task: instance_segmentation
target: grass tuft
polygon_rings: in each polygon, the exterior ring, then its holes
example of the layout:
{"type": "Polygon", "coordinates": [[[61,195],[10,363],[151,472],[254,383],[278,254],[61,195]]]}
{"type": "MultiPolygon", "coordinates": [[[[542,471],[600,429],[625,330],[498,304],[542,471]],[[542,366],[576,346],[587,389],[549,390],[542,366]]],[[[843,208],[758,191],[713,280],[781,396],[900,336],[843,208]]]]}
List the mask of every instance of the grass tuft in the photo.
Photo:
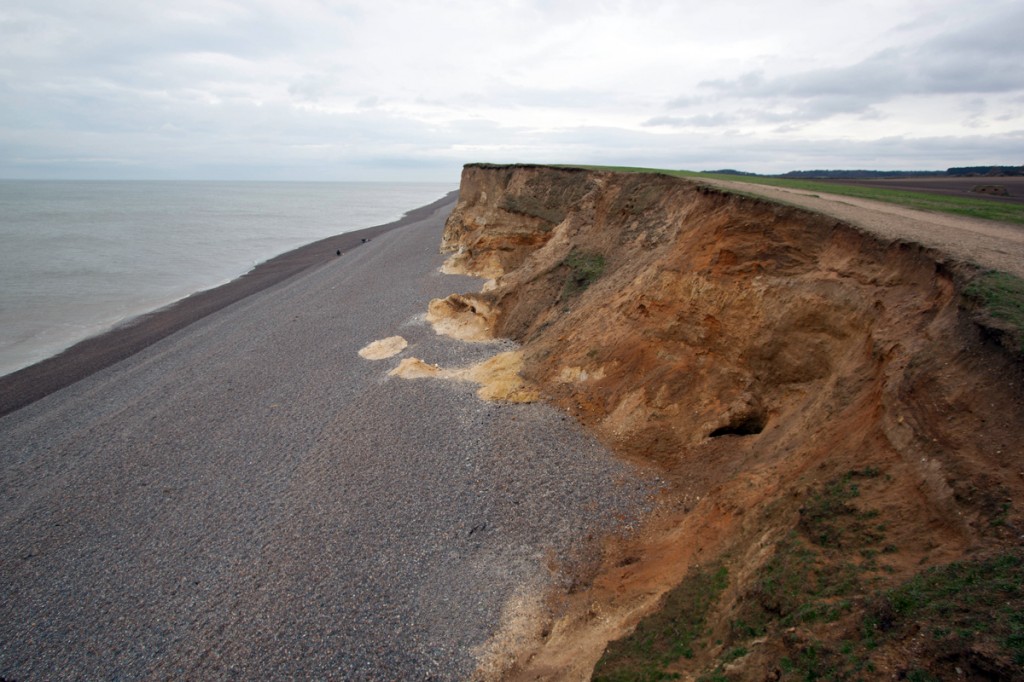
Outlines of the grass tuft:
{"type": "Polygon", "coordinates": [[[563,299],[577,295],[586,289],[602,275],[606,265],[604,256],[599,253],[585,252],[574,248],[569,255],[561,263],[570,269],[570,274],[563,288],[562,295],[563,299]]]}
{"type": "Polygon", "coordinates": [[[800,512],[800,527],[814,543],[823,547],[846,548],[862,547],[873,544],[882,537],[877,528],[867,522],[878,516],[876,511],[860,511],[847,503],[860,495],[855,478],[874,478],[878,476],[878,469],[869,468],[862,470],[854,470],[839,478],[830,482],[820,491],[811,494],[800,512]]]}
{"type": "Polygon", "coordinates": [[[905,628],[929,627],[944,656],[955,657],[977,650],[988,650],[994,645],[1007,659],[1003,664],[1015,666],[1015,673],[1024,672],[1019,666],[1024,666],[1024,558],[1016,554],[1006,554],[980,561],[958,562],[928,570],[914,577],[902,585],[883,594],[864,619],[864,637],[871,639],[894,634],[905,628]]]}
{"type": "Polygon", "coordinates": [[[979,303],[990,316],[1008,324],[1015,338],[1018,349],[1024,354],[1024,279],[1006,273],[991,271],[979,276],[969,283],[964,292],[967,297],[979,303]]]}
{"type": "Polygon", "coordinates": [[[632,634],[610,644],[595,668],[593,681],[655,681],[677,679],[678,675],[667,671],[667,667],[680,659],[693,657],[699,640],[703,637],[708,612],[728,583],[727,571],[723,566],[693,570],[681,584],[668,593],[661,609],[640,622],[632,634]]]}

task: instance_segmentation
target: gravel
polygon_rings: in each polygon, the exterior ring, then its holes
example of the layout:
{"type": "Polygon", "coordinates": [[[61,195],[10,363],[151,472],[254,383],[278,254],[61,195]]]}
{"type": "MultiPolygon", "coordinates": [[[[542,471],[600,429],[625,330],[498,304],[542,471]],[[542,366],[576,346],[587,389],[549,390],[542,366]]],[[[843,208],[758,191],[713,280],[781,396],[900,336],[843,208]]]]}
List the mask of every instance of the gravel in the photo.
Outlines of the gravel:
{"type": "Polygon", "coordinates": [[[562,579],[549,570],[551,557],[569,558],[587,550],[587,538],[628,527],[646,512],[656,481],[619,461],[568,417],[545,404],[521,405],[481,402],[472,383],[388,378],[386,372],[410,355],[446,366],[464,366],[508,347],[508,342],[469,344],[437,336],[421,319],[431,298],[479,288],[480,280],[439,274],[438,246],[448,205],[425,220],[392,230],[312,271],[247,297],[115,364],[0,419],[0,676],[10,680],[99,679],[466,679],[475,667],[474,653],[496,630],[505,602],[525,586],[539,590],[562,579]],[[367,342],[398,334],[410,341],[407,350],[387,360],[367,361],[356,354],[367,342]]]}

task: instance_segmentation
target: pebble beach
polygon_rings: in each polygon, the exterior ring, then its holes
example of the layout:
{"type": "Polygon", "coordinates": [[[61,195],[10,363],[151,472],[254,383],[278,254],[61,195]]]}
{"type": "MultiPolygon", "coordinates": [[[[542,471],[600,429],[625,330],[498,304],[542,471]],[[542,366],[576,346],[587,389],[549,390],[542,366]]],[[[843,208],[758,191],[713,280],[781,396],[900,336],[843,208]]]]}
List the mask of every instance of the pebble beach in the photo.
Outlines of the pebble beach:
{"type": "Polygon", "coordinates": [[[11,680],[100,679],[468,679],[512,604],[541,596],[567,578],[556,568],[597,550],[604,534],[628,531],[648,508],[655,483],[648,475],[618,460],[570,418],[544,403],[512,404],[482,401],[471,384],[434,379],[408,380],[387,375],[406,356],[449,367],[465,366],[512,347],[509,341],[468,343],[437,335],[422,318],[431,299],[480,288],[481,280],[439,273],[443,221],[455,204],[452,196],[385,229],[348,235],[345,249],[325,239],[308,263],[200,309],[182,301],[178,321],[116,351],[118,339],[68,351],[36,376],[15,373],[0,388],[8,412],[0,420],[0,677],[11,680]],[[409,342],[403,352],[380,361],[359,357],[361,347],[396,334],[409,342]]]}

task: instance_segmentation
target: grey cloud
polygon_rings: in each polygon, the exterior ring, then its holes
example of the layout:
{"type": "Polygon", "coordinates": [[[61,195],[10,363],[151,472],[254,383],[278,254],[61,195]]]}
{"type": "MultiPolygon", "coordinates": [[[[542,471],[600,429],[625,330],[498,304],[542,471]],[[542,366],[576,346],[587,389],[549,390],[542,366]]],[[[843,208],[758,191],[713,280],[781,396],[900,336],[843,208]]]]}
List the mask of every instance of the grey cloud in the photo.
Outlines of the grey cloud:
{"type": "Polygon", "coordinates": [[[392,175],[385,169],[393,165],[406,178],[456,176],[458,167],[468,160],[593,163],[695,169],[730,167],[760,172],[780,172],[800,168],[850,166],[936,169],[979,163],[1018,163],[1024,156],[1024,131],[1006,135],[927,138],[894,137],[872,140],[806,140],[709,133],[705,130],[654,132],[583,126],[553,132],[504,127],[485,119],[458,120],[439,126],[368,111],[341,116],[297,111],[282,107],[256,107],[239,104],[226,106],[226,118],[207,121],[205,129],[191,120],[181,122],[184,134],[175,132],[173,145],[150,133],[56,131],[46,135],[44,143],[32,142],[0,121],[0,176],[63,177],[178,177],[258,179],[310,178],[341,179],[392,175]]]}
{"type": "MultiPolygon", "coordinates": [[[[557,87],[530,86],[529,74],[557,57],[564,45],[524,41],[527,55],[501,75],[481,74],[472,68],[473,55],[453,55],[450,80],[432,79],[430,88],[405,87],[406,79],[388,79],[389,69],[415,70],[422,55],[395,43],[395,63],[374,63],[382,78],[345,45],[367,35],[359,22],[311,20],[359,10],[359,3],[302,3],[291,7],[273,0],[155,3],[119,0],[3,0],[0,23],[0,176],[312,178],[364,178],[369,173],[447,173],[463,162],[466,149],[495,150],[492,160],[608,163],[693,168],[731,166],[755,171],[836,165],[876,165],[900,153],[929,167],[1024,159],[1020,136],[853,142],[841,140],[802,142],[793,134],[766,140],[723,128],[753,121],[789,131],[838,113],[878,116],[877,104],[904,93],[954,92],[977,97],[993,92],[1011,92],[997,100],[1018,111],[1024,102],[1020,64],[1024,58],[1013,30],[1024,22],[1022,10],[920,44],[876,53],[844,68],[816,69],[785,77],[755,71],[733,80],[707,80],[702,87],[668,102],[670,115],[652,116],[646,94],[600,85],[557,87]],[[538,130],[514,123],[520,111],[537,120],[557,108],[560,120],[644,120],[642,128],[582,127],[538,130]],[[333,114],[309,105],[342,102],[355,106],[355,112],[333,114]],[[399,82],[395,89],[373,88],[376,82],[399,82]],[[487,118],[500,109],[504,126],[487,118]],[[388,111],[421,111],[404,117],[388,111]]],[[[561,18],[574,25],[587,0],[574,0],[561,18]]],[[[422,27],[434,40],[452,24],[422,27]]],[[[482,8],[481,20],[496,21],[504,15],[482,8]]],[[[986,117],[1001,113],[990,97],[986,117]]],[[[546,5],[530,0],[541,15],[546,5]]]]}
{"type": "Polygon", "coordinates": [[[606,147],[585,149],[578,162],[647,166],[694,170],[729,167],[758,172],[783,172],[800,168],[857,167],[892,169],[944,169],[951,166],[976,164],[981,162],[1015,164],[1024,156],[1024,130],[1002,135],[979,135],[919,138],[896,136],[863,141],[846,139],[796,140],[789,138],[766,138],[750,135],[723,136],[694,132],[682,132],[675,134],[626,133],[619,131],[583,128],[554,135],[540,137],[534,142],[556,144],[568,141],[582,144],[588,139],[607,139],[606,147]]]}
{"type": "Polygon", "coordinates": [[[141,91],[172,91],[228,83],[262,83],[269,77],[263,63],[277,55],[299,51],[304,44],[297,28],[288,25],[287,14],[268,3],[229,3],[206,6],[185,2],[166,4],[110,1],[72,3],[37,0],[30,2],[8,2],[4,13],[10,23],[3,24],[4,41],[0,45],[0,74],[13,85],[34,90],[61,91],[93,82],[141,91]]]}
{"type": "Polygon", "coordinates": [[[882,50],[850,66],[810,70],[792,75],[769,77],[759,71],[753,71],[732,80],[715,79],[701,82],[698,87],[719,97],[745,98],[800,103],[791,114],[798,119],[815,120],[842,113],[871,114],[871,107],[902,95],[987,94],[1016,92],[1024,89],[1024,43],[1019,36],[1019,27],[1024,25],[1024,6],[1020,6],[1001,16],[996,16],[914,46],[882,50]]]}
{"type": "Polygon", "coordinates": [[[497,160],[504,161],[564,162],[568,157],[579,163],[601,163],[697,170],[712,168],[730,167],[759,172],[783,172],[792,169],[847,166],[857,167],[915,169],[942,169],[956,165],[970,165],[984,158],[987,163],[1020,163],[1016,159],[1024,158],[1024,130],[1002,135],[978,135],[918,138],[903,136],[894,136],[868,140],[837,139],[803,140],[788,138],[770,138],[740,133],[729,135],[708,134],[704,131],[682,131],[671,133],[655,133],[593,127],[580,127],[567,130],[529,134],[529,138],[516,138],[530,148],[535,156],[525,158],[521,152],[497,160]],[[602,140],[599,146],[593,140],[602,140]]]}
{"type": "Polygon", "coordinates": [[[736,115],[729,115],[721,113],[705,114],[684,117],[664,116],[654,117],[644,121],[641,125],[645,127],[674,127],[678,128],[689,127],[712,128],[731,124],[737,120],[736,115]]]}
{"type": "Polygon", "coordinates": [[[699,105],[704,102],[706,98],[690,95],[684,95],[670,100],[667,104],[668,108],[674,109],[687,108],[699,105]]]}
{"type": "Polygon", "coordinates": [[[810,122],[823,119],[838,113],[858,113],[862,119],[875,119],[882,118],[882,114],[869,105],[852,96],[846,95],[837,95],[809,99],[803,102],[796,102],[779,98],[772,98],[771,106],[759,108],[736,108],[729,113],[721,112],[688,116],[656,116],[643,121],[641,125],[646,127],[698,128],[718,128],[745,123],[770,124],[782,124],[776,131],[785,132],[798,130],[810,122]]]}
{"type": "Polygon", "coordinates": [[[551,89],[522,86],[498,80],[478,90],[466,92],[455,100],[458,103],[475,106],[483,105],[511,108],[539,108],[588,109],[599,107],[615,106],[617,97],[614,93],[580,88],[569,88],[551,89]]]}
{"type": "Polygon", "coordinates": [[[351,77],[350,67],[338,66],[326,71],[300,73],[288,78],[286,89],[288,93],[295,101],[307,103],[316,103],[342,100],[353,103],[359,107],[366,108],[378,106],[382,101],[379,97],[367,95],[365,91],[361,90],[350,83],[351,77]]]}

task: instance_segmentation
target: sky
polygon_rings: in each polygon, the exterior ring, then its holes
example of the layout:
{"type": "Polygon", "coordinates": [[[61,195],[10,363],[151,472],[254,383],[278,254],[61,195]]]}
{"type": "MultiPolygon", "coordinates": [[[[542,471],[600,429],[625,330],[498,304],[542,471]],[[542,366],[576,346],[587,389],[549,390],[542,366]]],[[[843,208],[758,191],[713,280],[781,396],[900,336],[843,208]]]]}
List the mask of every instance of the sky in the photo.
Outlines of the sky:
{"type": "Polygon", "coordinates": [[[461,165],[471,162],[580,163],[702,170],[728,168],[764,173],[820,168],[943,169],[952,166],[1024,163],[1024,1],[966,3],[961,0],[631,0],[159,0],[0,0],[0,178],[458,181],[461,165]]]}

